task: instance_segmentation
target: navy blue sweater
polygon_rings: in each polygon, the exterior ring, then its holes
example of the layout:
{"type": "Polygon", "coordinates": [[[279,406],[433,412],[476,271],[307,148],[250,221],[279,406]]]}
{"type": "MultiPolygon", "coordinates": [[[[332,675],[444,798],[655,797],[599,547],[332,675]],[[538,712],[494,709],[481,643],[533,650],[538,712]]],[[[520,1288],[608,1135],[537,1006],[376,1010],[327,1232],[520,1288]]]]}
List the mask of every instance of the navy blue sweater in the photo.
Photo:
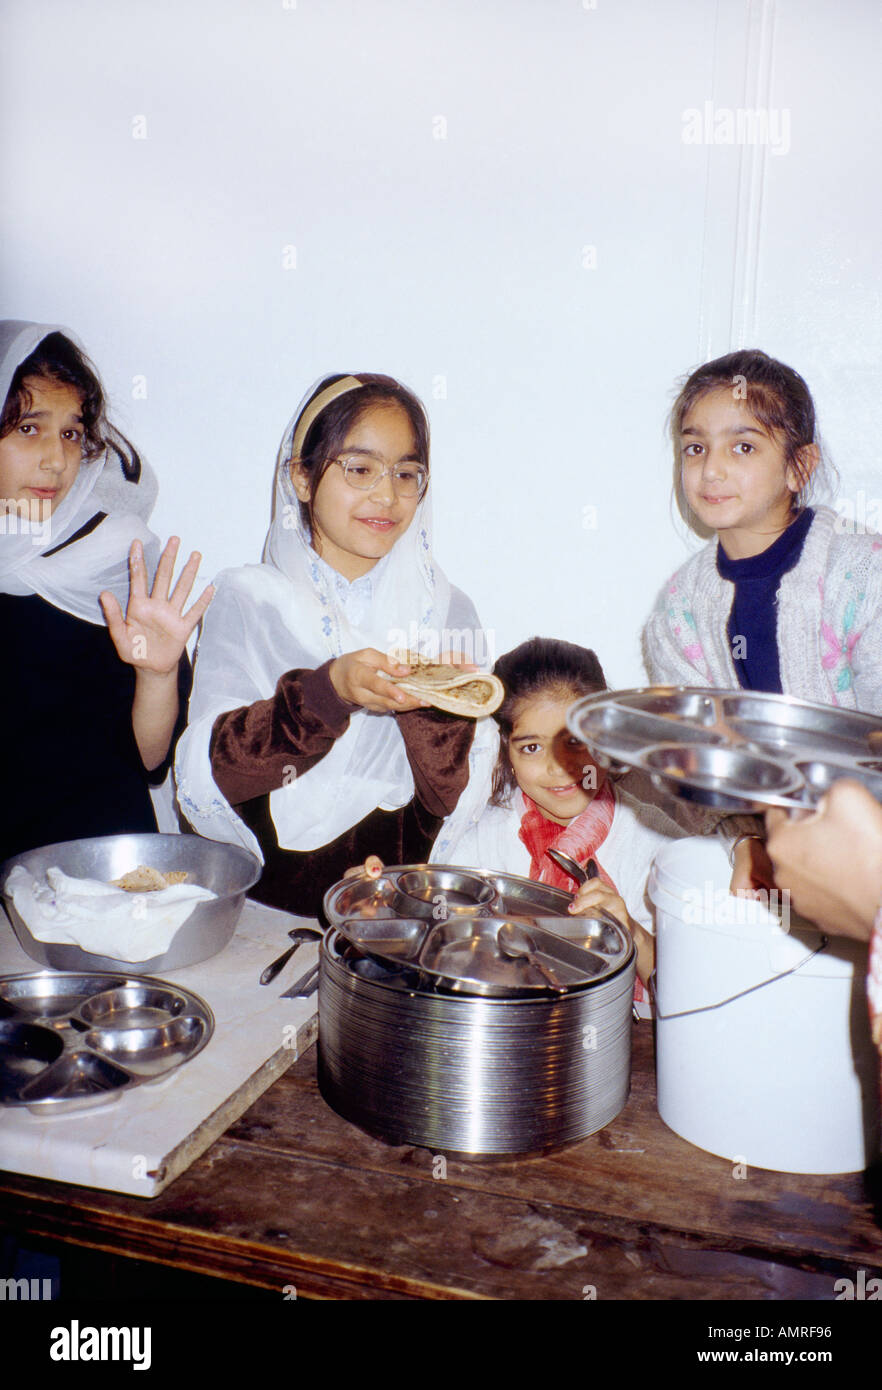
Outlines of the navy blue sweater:
{"type": "Polygon", "coordinates": [[[781,577],[798,563],[805,539],[814,516],[813,510],[807,507],[775,542],[759,554],[741,559],[730,559],[719,544],[717,548],[717,569],[722,578],[735,584],[735,593],[727,629],[736,672],[741,688],[776,693],[782,693],[777,635],[777,595],[781,577]]]}

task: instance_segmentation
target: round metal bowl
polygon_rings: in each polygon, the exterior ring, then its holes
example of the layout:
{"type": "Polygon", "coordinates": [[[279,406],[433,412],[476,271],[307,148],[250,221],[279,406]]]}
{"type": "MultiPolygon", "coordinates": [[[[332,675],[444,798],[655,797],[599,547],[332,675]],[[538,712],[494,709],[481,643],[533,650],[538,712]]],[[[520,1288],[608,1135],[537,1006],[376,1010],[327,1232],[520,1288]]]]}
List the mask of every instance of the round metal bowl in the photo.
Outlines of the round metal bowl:
{"type": "Polygon", "coordinates": [[[497,896],[494,886],[478,874],[442,866],[419,866],[398,871],[396,880],[397,894],[396,908],[412,915],[437,917],[439,908],[443,909],[443,916],[452,916],[460,913],[475,914],[476,909],[488,908],[497,896]]]}
{"type": "Polygon", "coordinates": [[[193,835],[143,833],[90,838],[50,845],[15,856],[0,866],[0,879],[6,911],[21,948],[35,961],[56,970],[151,974],[195,964],[216,955],[231,941],[249,889],[261,875],[260,860],[243,848],[193,835]],[[165,953],[137,962],[96,955],[74,944],[36,940],[21,918],[5,888],[7,875],[18,864],[40,882],[49,867],[58,867],[68,876],[109,882],[136,868],[142,863],[163,872],[186,870],[189,882],[207,888],[216,895],[215,899],[197,902],[190,916],[179,928],[165,953]]]}

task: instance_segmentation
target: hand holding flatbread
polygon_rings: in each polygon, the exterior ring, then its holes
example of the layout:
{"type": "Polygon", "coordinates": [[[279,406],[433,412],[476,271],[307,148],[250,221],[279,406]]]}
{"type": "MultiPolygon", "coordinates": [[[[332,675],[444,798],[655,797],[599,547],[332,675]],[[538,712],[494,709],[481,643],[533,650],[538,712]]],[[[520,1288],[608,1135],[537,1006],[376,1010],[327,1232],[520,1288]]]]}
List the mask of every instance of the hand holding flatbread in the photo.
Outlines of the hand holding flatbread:
{"type": "Polygon", "coordinates": [[[472,670],[465,670],[459,665],[431,661],[415,653],[393,653],[393,658],[412,668],[408,675],[393,678],[393,682],[406,692],[444,711],[461,717],[480,718],[493,713],[503,701],[505,693],[502,683],[496,675],[472,670]]]}

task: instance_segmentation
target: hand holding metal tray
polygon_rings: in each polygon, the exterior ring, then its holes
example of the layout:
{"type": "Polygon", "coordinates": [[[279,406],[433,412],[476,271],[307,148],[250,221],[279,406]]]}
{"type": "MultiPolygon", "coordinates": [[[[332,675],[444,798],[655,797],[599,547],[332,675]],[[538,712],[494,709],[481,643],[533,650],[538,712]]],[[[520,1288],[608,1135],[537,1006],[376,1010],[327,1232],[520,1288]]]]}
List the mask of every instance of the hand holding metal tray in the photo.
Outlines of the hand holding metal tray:
{"type": "Polygon", "coordinates": [[[563,993],[598,981],[627,966],[634,951],[629,933],[611,916],[600,910],[593,917],[573,917],[566,912],[572,895],[525,878],[457,867],[415,865],[388,867],[377,879],[361,873],[336,884],[325,897],[325,913],[342,938],[360,953],[408,975],[415,989],[434,988],[456,993],[529,998],[543,992],[563,993]]]}
{"type": "Polygon", "coordinates": [[[835,780],[846,776],[859,782],[882,802],[882,718],[774,694],[713,688],[659,686],[589,695],[568,710],[567,726],[603,766],[641,769],[660,788],[676,797],[734,812],[758,813],[769,807],[804,810],[812,808],[835,780]]]}

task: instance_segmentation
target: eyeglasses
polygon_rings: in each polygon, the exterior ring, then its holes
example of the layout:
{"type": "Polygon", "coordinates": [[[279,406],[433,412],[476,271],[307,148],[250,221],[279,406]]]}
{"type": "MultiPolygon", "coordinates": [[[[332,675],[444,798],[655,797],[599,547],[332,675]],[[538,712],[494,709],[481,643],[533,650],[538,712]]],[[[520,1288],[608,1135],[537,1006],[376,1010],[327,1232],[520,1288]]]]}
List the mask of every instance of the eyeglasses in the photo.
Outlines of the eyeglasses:
{"type": "Polygon", "coordinates": [[[386,466],[380,459],[370,455],[359,454],[339,457],[330,461],[338,464],[342,469],[346,481],[351,487],[364,491],[372,491],[388,474],[391,478],[395,495],[404,498],[421,497],[428,483],[428,470],[420,465],[410,464],[401,464],[393,468],[386,466]]]}

